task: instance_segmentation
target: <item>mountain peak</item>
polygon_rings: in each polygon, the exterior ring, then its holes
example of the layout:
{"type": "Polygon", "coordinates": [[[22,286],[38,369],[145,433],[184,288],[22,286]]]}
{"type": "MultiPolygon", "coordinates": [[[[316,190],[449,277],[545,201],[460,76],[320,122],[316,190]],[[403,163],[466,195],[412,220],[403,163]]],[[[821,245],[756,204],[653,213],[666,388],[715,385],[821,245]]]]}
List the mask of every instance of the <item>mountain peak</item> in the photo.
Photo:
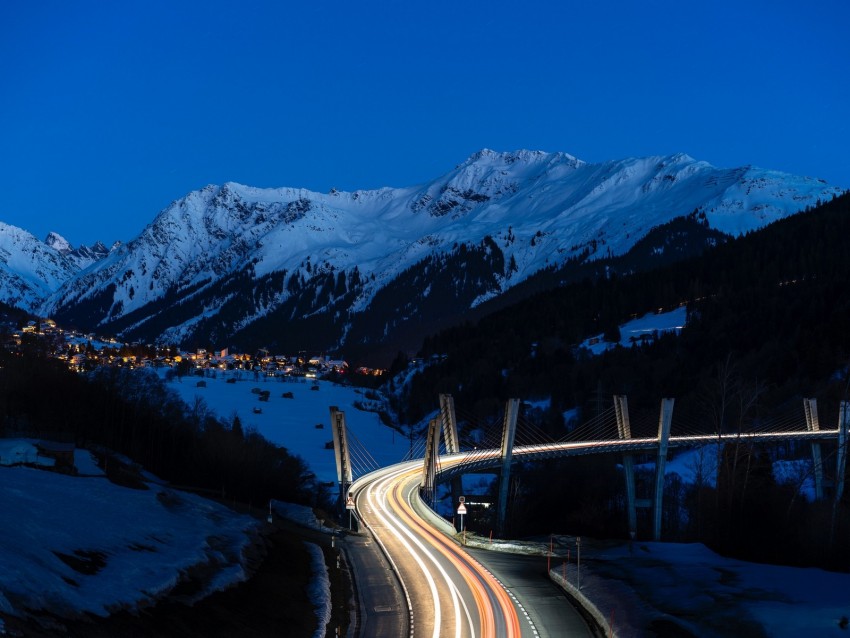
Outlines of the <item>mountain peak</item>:
{"type": "Polygon", "coordinates": [[[44,243],[58,252],[63,255],[70,253],[73,249],[72,245],[62,236],[55,232],[51,231],[44,240],[44,243]]]}
{"type": "Polygon", "coordinates": [[[470,155],[458,168],[474,165],[487,164],[495,164],[512,165],[517,163],[528,164],[544,163],[555,164],[566,163],[578,166],[586,163],[569,154],[562,152],[551,153],[546,151],[521,149],[509,152],[502,152],[484,148],[470,155]]]}

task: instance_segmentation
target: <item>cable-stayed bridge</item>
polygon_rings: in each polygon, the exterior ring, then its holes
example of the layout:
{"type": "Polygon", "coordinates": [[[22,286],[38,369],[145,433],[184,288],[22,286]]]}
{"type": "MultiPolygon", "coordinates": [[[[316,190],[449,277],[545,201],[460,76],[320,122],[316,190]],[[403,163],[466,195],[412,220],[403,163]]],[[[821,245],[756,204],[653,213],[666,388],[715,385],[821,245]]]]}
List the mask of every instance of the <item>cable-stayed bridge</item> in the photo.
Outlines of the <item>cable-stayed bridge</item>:
{"type": "MultiPolygon", "coordinates": [[[[826,478],[831,478],[832,496],[837,501],[842,495],[846,462],[847,431],[850,424],[850,404],[842,401],[835,429],[820,427],[816,400],[804,399],[802,410],[792,410],[779,417],[759,421],[745,429],[712,433],[704,431],[704,426],[681,417],[674,420],[674,399],[662,399],[657,422],[632,424],[626,397],[616,395],[610,405],[557,440],[520,414],[520,400],[510,399],[500,420],[474,428],[475,437],[461,440],[454,401],[451,395],[440,395],[440,414],[431,420],[425,438],[412,443],[407,459],[422,458],[421,491],[425,500],[432,502],[435,488],[439,482],[451,481],[454,502],[461,493],[459,476],[485,470],[498,470],[499,480],[496,527],[500,534],[504,528],[512,463],[591,454],[622,454],[629,532],[635,534],[638,508],[652,509],[652,538],[660,540],[665,465],[669,448],[734,443],[753,445],[780,442],[808,442],[811,450],[816,499],[825,497],[826,478]],[[650,498],[636,498],[634,456],[647,454],[655,456],[655,474],[650,498]],[[823,442],[835,443],[834,472],[824,471],[823,442]]],[[[332,406],[331,416],[341,500],[346,501],[349,487],[355,479],[379,468],[365,446],[346,431],[344,414],[332,406]]]]}

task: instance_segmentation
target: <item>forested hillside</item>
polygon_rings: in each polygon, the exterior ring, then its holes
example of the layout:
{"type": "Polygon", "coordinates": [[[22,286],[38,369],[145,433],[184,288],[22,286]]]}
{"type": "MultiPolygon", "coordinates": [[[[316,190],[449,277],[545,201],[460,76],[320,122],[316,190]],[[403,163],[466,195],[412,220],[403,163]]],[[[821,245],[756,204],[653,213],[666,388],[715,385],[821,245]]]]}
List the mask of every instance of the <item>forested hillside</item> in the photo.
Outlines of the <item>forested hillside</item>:
{"type": "Polygon", "coordinates": [[[765,387],[765,402],[781,402],[800,392],[817,394],[842,375],[850,354],[850,291],[847,286],[850,273],[850,195],[846,194],[813,209],[778,222],[761,231],[719,244],[692,259],[636,275],[591,277],[530,298],[475,322],[436,334],[424,342],[421,356],[443,355],[439,361],[415,377],[401,412],[412,423],[432,409],[438,392],[454,393],[456,402],[482,415],[497,411],[510,396],[528,399],[551,397],[556,412],[582,406],[602,394],[628,394],[631,405],[656,405],[661,396],[684,397],[696,394],[715,375],[718,364],[732,362],[741,378],[753,380],[765,387]],[[576,346],[591,335],[613,332],[630,317],[657,310],[667,310],[687,304],[688,322],[680,337],[663,335],[650,345],[616,349],[595,357],[576,346]]]}
{"type": "Polygon", "coordinates": [[[327,507],[326,493],[302,459],[269,442],[257,433],[243,428],[237,416],[223,423],[199,400],[189,407],[151,371],[101,368],[87,375],[70,372],[60,360],[44,358],[35,352],[18,355],[0,351],[0,436],[22,436],[64,440],[97,450],[110,478],[122,484],[143,488],[139,475],[140,466],[174,485],[232,501],[264,507],[270,498],[327,507]],[[123,459],[113,456],[111,451],[126,455],[123,459]]]}

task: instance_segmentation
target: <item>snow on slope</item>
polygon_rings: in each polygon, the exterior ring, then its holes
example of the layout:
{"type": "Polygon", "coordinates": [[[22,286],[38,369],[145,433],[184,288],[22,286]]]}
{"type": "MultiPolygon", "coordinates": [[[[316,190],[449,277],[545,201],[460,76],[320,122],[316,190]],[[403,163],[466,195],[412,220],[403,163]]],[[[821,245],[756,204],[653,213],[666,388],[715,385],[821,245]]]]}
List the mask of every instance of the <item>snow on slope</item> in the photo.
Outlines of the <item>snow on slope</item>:
{"type": "MultiPolygon", "coordinates": [[[[182,573],[190,573],[193,567],[210,566],[215,573],[205,592],[198,592],[198,597],[246,578],[241,555],[257,522],[247,516],[236,514],[213,502],[151,484],[146,491],[115,486],[103,476],[76,477],[20,466],[1,466],[0,511],[4,512],[0,522],[0,612],[25,616],[27,611],[48,610],[54,614],[74,617],[84,612],[104,616],[121,608],[136,609],[177,585],[182,573]]],[[[15,462],[14,446],[33,444],[4,440],[3,463],[15,462]]],[[[35,455],[35,449],[17,455],[35,455]]]]}
{"type": "Polygon", "coordinates": [[[295,380],[283,381],[262,376],[255,380],[252,374],[234,370],[205,379],[207,387],[197,387],[194,378],[188,377],[168,384],[189,406],[199,397],[219,419],[228,420],[236,413],[245,428],[253,428],[266,439],[305,459],[320,481],[333,482],[337,478],[334,451],[325,444],[332,441],[329,406],[336,406],[346,414],[346,424],[350,433],[367,446],[369,453],[380,467],[402,461],[409,448],[409,441],[382,423],[376,413],[361,411],[354,404],[365,400],[359,389],[323,381],[308,384],[295,380]],[[260,403],[251,391],[255,386],[270,392],[269,401],[260,403]],[[293,398],[282,398],[284,392],[292,392],[293,398]],[[253,407],[261,407],[261,413],[253,413],[253,407]],[[227,379],[235,379],[236,383],[227,383],[227,379]],[[311,390],[315,384],[320,390],[311,390]]]}
{"type": "MultiPolygon", "coordinates": [[[[100,240],[90,247],[82,245],[75,249],[64,237],[55,232],[50,232],[46,238],[44,243],[58,252],[76,267],[77,270],[83,270],[107,256],[110,250],[100,240]]],[[[115,246],[120,245],[120,242],[116,242],[115,246]]]]}
{"type": "MultiPolygon", "coordinates": [[[[0,299],[46,315],[91,299],[105,313],[100,322],[118,318],[162,297],[167,291],[196,293],[243,268],[252,278],[283,271],[309,279],[314,273],[358,269],[363,284],[349,310],[365,310],[376,293],[406,269],[429,256],[449,253],[459,244],[473,245],[490,235],[515,268],[497,276],[497,290],[490,290],[474,304],[509,288],[544,267],[559,264],[588,250],[590,259],[625,252],[652,227],[699,208],[713,227],[735,234],[754,229],[840,192],[822,181],[750,167],[719,169],[682,154],[628,159],[590,165],[567,154],[536,151],[498,152],[484,149],[444,175],[420,186],[322,194],[295,188],[260,189],[232,183],[206,187],[170,204],[131,243],[108,250],[101,244],[74,250],[61,236],[52,233],[44,244],[20,229],[0,223],[0,299]]],[[[287,300],[289,292],[285,289],[241,320],[246,324],[287,300]]],[[[213,314],[221,304],[213,302],[208,311],[213,314]]]]}
{"type": "Polygon", "coordinates": [[[29,311],[34,309],[42,299],[69,279],[75,274],[76,268],[60,254],[22,229],[0,222],[0,301],[15,305],[29,311]]]}
{"type": "MultiPolygon", "coordinates": [[[[73,278],[42,305],[43,315],[100,295],[109,296],[107,318],[116,319],[161,297],[167,290],[196,291],[249,264],[255,277],[274,272],[298,273],[307,279],[318,271],[351,271],[355,266],[366,278],[350,310],[363,310],[378,291],[404,270],[430,255],[450,252],[458,243],[477,243],[489,235],[496,241],[507,260],[513,259],[517,268],[500,276],[501,292],[540,270],[590,250],[590,258],[624,253],[653,227],[700,208],[713,226],[725,232],[738,233],[757,228],[840,192],[822,181],[754,168],[719,169],[681,154],[587,164],[567,154],[524,150],[508,154],[483,149],[448,173],[427,184],[412,187],[322,194],[294,188],[262,189],[230,183],[206,187],[170,204],[136,239],[114,251],[94,268],[73,278]]],[[[284,288],[270,305],[282,303],[289,293],[284,288]]],[[[212,303],[207,312],[214,314],[222,304],[212,303]]]]}
{"type": "Polygon", "coordinates": [[[63,255],[66,255],[71,252],[73,248],[67,239],[55,232],[50,232],[45,239],[44,243],[58,252],[63,255]]]}
{"type": "Polygon", "coordinates": [[[639,343],[644,339],[652,339],[656,333],[672,332],[679,333],[685,325],[687,317],[687,308],[683,306],[670,311],[659,313],[650,313],[631,320],[619,326],[621,337],[619,343],[612,343],[604,340],[604,332],[582,342],[580,346],[597,355],[618,345],[627,348],[632,346],[635,341],[639,343]]]}

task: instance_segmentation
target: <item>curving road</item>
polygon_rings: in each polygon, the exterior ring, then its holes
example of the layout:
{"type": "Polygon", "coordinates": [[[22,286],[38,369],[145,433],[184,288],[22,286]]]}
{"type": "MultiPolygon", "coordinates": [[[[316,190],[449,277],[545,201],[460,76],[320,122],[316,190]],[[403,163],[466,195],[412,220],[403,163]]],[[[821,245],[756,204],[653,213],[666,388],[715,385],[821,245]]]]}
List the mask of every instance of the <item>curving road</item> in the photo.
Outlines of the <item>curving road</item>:
{"type": "MultiPolygon", "coordinates": [[[[499,638],[591,635],[577,615],[564,616],[568,603],[537,580],[533,570],[523,569],[516,559],[494,560],[491,556],[480,559],[510,577],[499,580],[470,554],[436,529],[443,520],[428,522],[416,510],[422,473],[422,460],[398,464],[374,472],[356,481],[351,487],[359,517],[382,547],[403,590],[406,606],[396,595],[387,593],[392,587],[386,568],[381,579],[380,567],[372,567],[373,579],[382,583],[370,595],[369,611],[374,615],[385,613],[385,617],[366,618],[370,629],[386,636],[384,629],[393,626],[393,635],[403,635],[403,605],[409,610],[408,630],[411,637],[499,638]],[[527,610],[516,596],[523,589],[535,601],[527,610]],[[390,604],[375,603],[379,599],[396,602],[390,604]],[[535,626],[534,617],[544,626],[535,626]]],[[[513,448],[513,456],[529,459],[607,451],[630,451],[658,448],[659,438],[571,442],[513,448]]],[[[715,442],[726,438],[772,440],[834,438],[838,430],[830,431],[758,433],[732,436],[702,435],[669,437],[669,445],[715,442]]],[[[479,450],[474,452],[440,457],[440,466],[444,477],[462,463],[464,468],[493,466],[501,462],[501,450],[479,450]]],[[[369,571],[367,563],[379,563],[373,559],[363,561],[364,571],[369,571]]]]}
{"type": "Polygon", "coordinates": [[[467,638],[539,636],[527,614],[519,608],[519,604],[490,573],[462,549],[419,517],[413,508],[421,477],[421,461],[390,466],[371,475],[353,485],[359,517],[371,530],[390,558],[404,588],[411,614],[410,633],[420,636],[467,638]]]}

